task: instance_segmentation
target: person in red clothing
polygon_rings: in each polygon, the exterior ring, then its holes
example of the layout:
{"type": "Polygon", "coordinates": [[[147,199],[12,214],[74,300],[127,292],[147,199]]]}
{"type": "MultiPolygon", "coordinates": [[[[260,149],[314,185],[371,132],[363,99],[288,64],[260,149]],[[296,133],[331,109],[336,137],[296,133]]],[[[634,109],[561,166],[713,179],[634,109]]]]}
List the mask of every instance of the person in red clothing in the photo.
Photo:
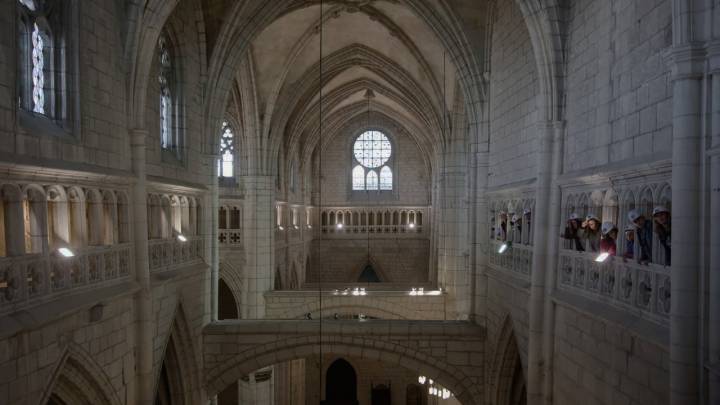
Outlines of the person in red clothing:
{"type": "Polygon", "coordinates": [[[618,233],[617,227],[611,222],[607,221],[602,224],[601,229],[600,252],[607,252],[611,256],[616,256],[616,241],[618,233]]]}

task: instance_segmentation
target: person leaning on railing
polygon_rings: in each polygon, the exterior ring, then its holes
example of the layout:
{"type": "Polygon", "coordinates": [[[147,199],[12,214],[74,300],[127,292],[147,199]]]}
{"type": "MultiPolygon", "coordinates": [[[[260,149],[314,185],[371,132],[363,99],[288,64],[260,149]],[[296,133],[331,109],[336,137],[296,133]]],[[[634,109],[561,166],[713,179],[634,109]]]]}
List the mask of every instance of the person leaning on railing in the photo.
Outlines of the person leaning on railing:
{"type": "Polygon", "coordinates": [[[566,226],[563,233],[560,236],[565,239],[573,241],[575,246],[575,250],[580,251],[584,251],[585,249],[580,238],[578,234],[581,226],[581,221],[576,213],[572,213],[566,223],[566,226]]]}
{"type": "Polygon", "coordinates": [[[628,218],[631,223],[635,225],[635,238],[640,248],[638,258],[638,262],[646,264],[652,260],[652,223],[646,220],[645,216],[635,209],[633,209],[628,214],[628,218]]]}
{"type": "Polygon", "coordinates": [[[611,256],[616,256],[616,242],[618,234],[618,230],[612,222],[607,221],[602,224],[601,229],[600,252],[603,253],[607,253],[611,256]]]}
{"type": "Polygon", "coordinates": [[[663,247],[665,254],[665,265],[671,265],[671,219],[670,212],[665,206],[656,206],[653,211],[654,230],[658,237],[659,243],[663,247]]]}

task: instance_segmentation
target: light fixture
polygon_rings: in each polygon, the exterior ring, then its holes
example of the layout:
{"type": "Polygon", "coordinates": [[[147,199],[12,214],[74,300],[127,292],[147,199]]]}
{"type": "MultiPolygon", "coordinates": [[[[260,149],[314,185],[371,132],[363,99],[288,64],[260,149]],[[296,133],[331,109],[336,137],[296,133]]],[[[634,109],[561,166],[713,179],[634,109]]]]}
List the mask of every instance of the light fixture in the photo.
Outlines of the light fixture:
{"type": "Polygon", "coordinates": [[[177,238],[180,242],[186,242],[187,240],[187,239],[183,234],[179,234],[178,233],[177,238]]]}
{"type": "Polygon", "coordinates": [[[336,226],[337,229],[343,229],[343,225],[342,223],[338,223],[336,226]]]}
{"type": "Polygon", "coordinates": [[[281,231],[285,230],[283,229],[285,228],[281,225],[278,225],[278,229],[281,231]]]}
{"type": "Polygon", "coordinates": [[[422,287],[420,287],[417,292],[417,295],[422,295],[426,294],[424,292],[424,288],[422,287]]]}
{"type": "Polygon", "coordinates": [[[424,385],[427,379],[427,377],[423,376],[419,376],[418,379],[419,384],[424,385]]]}
{"type": "Polygon", "coordinates": [[[498,254],[502,254],[506,252],[509,247],[509,245],[508,243],[504,243],[499,247],[498,252],[498,254]]]}
{"type": "Polygon", "coordinates": [[[445,399],[449,399],[451,394],[449,390],[445,388],[443,388],[442,391],[442,398],[445,399]]]}
{"type": "Polygon", "coordinates": [[[417,294],[417,290],[416,288],[412,288],[410,292],[409,291],[409,295],[414,296],[418,295],[417,294]]]}
{"type": "Polygon", "coordinates": [[[74,257],[75,255],[73,251],[68,248],[64,247],[62,247],[58,249],[58,252],[64,257],[74,257]]]}
{"type": "Polygon", "coordinates": [[[312,229],[312,225],[308,224],[307,227],[308,229],[312,229]]]}
{"type": "Polygon", "coordinates": [[[297,225],[292,226],[294,227],[294,229],[298,230],[299,228],[299,226],[297,225]]]}
{"type": "Polygon", "coordinates": [[[410,229],[414,229],[415,228],[415,224],[413,223],[411,223],[408,225],[410,229]]]}
{"type": "Polygon", "coordinates": [[[367,294],[366,289],[364,288],[360,288],[360,295],[362,296],[366,296],[367,294]]]}
{"type": "Polygon", "coordinates": [[[607,252],[603,252],[598,255],[595,260],[597,262],[602,262],[606,261],[609,256],[609,253],[607,252]]]}

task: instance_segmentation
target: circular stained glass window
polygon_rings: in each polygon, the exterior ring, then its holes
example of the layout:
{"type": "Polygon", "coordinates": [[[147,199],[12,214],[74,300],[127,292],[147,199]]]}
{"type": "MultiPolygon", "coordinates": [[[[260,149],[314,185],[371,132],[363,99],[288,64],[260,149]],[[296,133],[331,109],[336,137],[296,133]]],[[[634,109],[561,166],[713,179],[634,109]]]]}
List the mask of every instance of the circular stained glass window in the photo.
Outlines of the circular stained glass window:
{"type": "Polygon", "coordinates": [[[378,131],[366,131],[357,138],[354,144],[354,155],[357,161],[366,168],[378,168],[384,165],[390,159],[392,152],[392,147],[386,135],[378,131]]]}

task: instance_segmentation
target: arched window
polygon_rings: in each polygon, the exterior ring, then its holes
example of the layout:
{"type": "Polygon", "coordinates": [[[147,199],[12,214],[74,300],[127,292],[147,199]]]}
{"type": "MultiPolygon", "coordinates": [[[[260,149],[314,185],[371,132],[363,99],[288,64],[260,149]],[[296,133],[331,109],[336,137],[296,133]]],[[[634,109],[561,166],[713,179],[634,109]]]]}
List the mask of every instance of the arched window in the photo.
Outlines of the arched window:
{"type": "MultiPolygon", "coordinates": [[[[55,104],[55,84],[56,78],[54,74],[59,73],[61,64],[55,59],[56,41],[50,23],[50,19],[59,21],[52,9],[60,6],[54,1],[19,0],[18,43],[18,56],[20,79],[20,104],[23,109],[52,118],[56,117],[55,104]]],[[[57,54],[62,57],[62,52],[57,54]]]]}
{"type": "Polygon", "coordinates": [[[370,170],[367,175],[366,186],[366,190],[378,190],[378,175],[376,171],[372,170],[370,170]]]}
{"type": "Polygon", "coordinates": [[[221,157],[218,163],[218,177],[230,178],[234,177],[234,133],[231,126],[227,122],[223,122],[222,133],[220,139],[220,153],[221,157]]]}
{"type": "Polygon", "coordinates": [[[373,130],[362,133],[354,142],[353,149],[354,167],[352,173],[352,182],[354,191],[368,191],[372,190],[387,191],[392,191],[393,187],[393,177],[390,162],[392,155],[392,146],[386,135],[382,132],[373,130]]]}
{"type": "Polygon", "coordinates": [[[161,147],[165,150],[172,151],[175,157],[180,158],[181,142],[177,123],[178,119],[178,96],[176,68],[172,45],[167,34],[163,32],[158,39],[157,55],[158,59],[159,105],[160,131],[161,147]]]}
{"type": "Polygon", "coordinates": [[[388,166],[384,166],[381,170],[380,175],[380,190],[393,190],[393,175],[392,171],[388,166]]]}
{"type": "Polygon", "coordinates": [[[353,190],[365,190],[365,171],[361,165],[356,165],[352,172],[353,184],[353,190]]]}

